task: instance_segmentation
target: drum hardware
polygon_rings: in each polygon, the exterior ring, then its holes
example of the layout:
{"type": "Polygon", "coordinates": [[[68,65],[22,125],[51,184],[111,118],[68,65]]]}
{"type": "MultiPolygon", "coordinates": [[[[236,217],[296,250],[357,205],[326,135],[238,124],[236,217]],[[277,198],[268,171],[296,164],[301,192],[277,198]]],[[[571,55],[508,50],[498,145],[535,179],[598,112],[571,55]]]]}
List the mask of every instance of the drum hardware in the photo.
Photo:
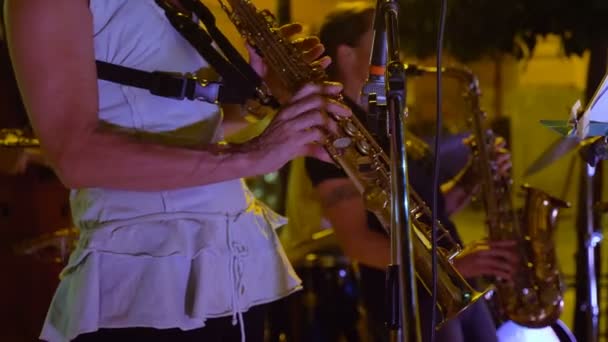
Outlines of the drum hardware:
{"type": "Polygon", "coordinates": [[[39,147],[40,145],[39,140],[31,137],[22,130],[16,129],[0,129],[0,147],[39,147]]]}
{"type": "Polygon", "coordinates": [[[595,342],[599,340],[599,321],[600,311],[598,279],[600,272],[601,250],[598,245],[601,240],[601,213],[597,210],[601,208],[602,188],[602,164],[600,163],[595,166],[582,162],[582,168],[579,181],[578,206],[576,222],[577,232],[576,275],[576,298],[573,331],[578,340],[588,342],[595,342]]]}
{"type": "Polygon", "coordinates": [[[333,252],[318,251],[309,253],[302,259],[294,264],[294,269],[302,279],[303,290],[287,298],[287,308],[282,310],[289,317],[271,317],[271,325],[276,325],[274,333],[270,336],[270,341],[289,341],[293,342],[316,341],[337,341],[360,342],[361,338],[358,329],[359,316],[358,299],[358,284],[356,271],[348,258],[340,254],[333,252]]]}
{"type": "Polygon", "coordinates": [[[27,240],[14,246],[14,252],[18,255],[27,255],[34,256],[53,263],[66,264],[70,254],[75,247],[79,234],[78,230],[75,228],[67,228],[55,231],[51,233],[42,235],[34,239],[27,240]]]}

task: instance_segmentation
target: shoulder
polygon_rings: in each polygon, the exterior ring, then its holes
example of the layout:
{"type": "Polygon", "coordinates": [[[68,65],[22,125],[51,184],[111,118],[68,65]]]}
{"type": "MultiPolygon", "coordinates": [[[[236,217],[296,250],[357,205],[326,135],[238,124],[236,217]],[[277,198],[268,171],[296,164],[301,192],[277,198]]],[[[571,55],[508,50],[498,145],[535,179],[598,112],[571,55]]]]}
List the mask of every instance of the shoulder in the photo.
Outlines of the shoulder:
{"type": "Polygon", "coordinates": [[[68,9],[89,8],[89,3],[94,0],[55,0],[51,1],[41,0],[4,0],[4,10],[9,14],[21,11],[25,11],[37,15],[43,15],[38,18],[42,21],[45,13],[51,14],[57,9],[68,9]]]}
{"type": "Polygon", "coordinates": [[[90,23],[89,0],[55,0],[51,1],[43,0],[4,0],[4,15],[6,20],[7,32],[7,39],[9,42],[17,36],[23,35],[27,37],[34,38],[39,34],[44,36],[46,39],[55,40],[61,38],[56,36],[63,34],[58,24],[64,21],[77,22],[86,30],[84,26],[90,23]]]}
{"type": "Polygon", "coordinates": [[[154,0],[86,0],[90,11],[95,18],[95,33],[106,27],[110,22],[114,23],[118,21],[128,24],[132,24],[148,26],[158,24],[153,22],[153,18],[163,18],[164,14],[161,8],[156,4],[154,0]]]}

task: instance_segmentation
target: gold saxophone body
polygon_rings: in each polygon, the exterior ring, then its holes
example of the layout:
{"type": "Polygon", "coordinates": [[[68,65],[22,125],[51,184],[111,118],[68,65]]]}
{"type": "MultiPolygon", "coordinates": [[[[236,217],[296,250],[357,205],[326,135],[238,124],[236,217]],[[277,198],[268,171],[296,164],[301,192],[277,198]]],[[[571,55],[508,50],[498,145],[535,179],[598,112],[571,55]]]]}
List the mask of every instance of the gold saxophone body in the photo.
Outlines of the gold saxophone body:
{"type": "MultiPolygon", "coordinates": [[[[475,166],[482,179],[482,195],[486,216],[489,240],[517,240],[517,250],[521,263],[511,286],[499,281],[495,282],[498,318],[513,321],[521,325],[533,328],[537,328],[550,325],[558,319],[563,309],[564,284],[556,258],[554,236],[559,209],[569,207],[568,203],[551,196],[543,191],[526,185],[522,187],[525,198],[523,210],[520,215],[514,206],[512,196],[512,180],[510,176],[504,177],[497,175],[493,166],[495,135],[485,124],[485,113],[481,110],[479,101],[481,94],[477,77],[468,70],[461,68],[443,68],[444,75],[460,80],[465,89],[463,94],[471,110],[471,122],[477,159],[475,166]]],[[[436,68],[417,68],[424,71],[436,72],[436,68]]]]}
{"type": "MultiPolygon", "coordinates": [[[[391,221],[390,198],[390,159],[362,124],[356,117],[347,118],[333,117],[338,123],[341,133],[324,143],[324,147],[345,172],[362,194],[367,209],[375,214],[387,231],[391,221]]],[[[303,59],[303,54],[287,39],[281,35],[271,13],[267,11],[260,11],[248,0],[228,0],[229,7],[220,0],[223,8],[244,38],[263,55],[269,67],[277,73],[287,90],[294,92],[306,83],[325,80],[327,76],[322,68],[314,68],[303,59]]],[[[452,238],[445,228],[441,227],[438,233],[438,246],[449,246],[439,249],[437,294],[438,300],[437,306],[442,316],[440,324],[455,316],[484,295],[472,288],[453,267],[451,261],[462,249],[452,238]]],[[[416,275],[426,289],[430,289],[432,274],[430,234],[432,227],[422,221],[430,222],[430,211],[420,197],[410,190],[410,210],[413,229],[413,246],[416,275]]]]}

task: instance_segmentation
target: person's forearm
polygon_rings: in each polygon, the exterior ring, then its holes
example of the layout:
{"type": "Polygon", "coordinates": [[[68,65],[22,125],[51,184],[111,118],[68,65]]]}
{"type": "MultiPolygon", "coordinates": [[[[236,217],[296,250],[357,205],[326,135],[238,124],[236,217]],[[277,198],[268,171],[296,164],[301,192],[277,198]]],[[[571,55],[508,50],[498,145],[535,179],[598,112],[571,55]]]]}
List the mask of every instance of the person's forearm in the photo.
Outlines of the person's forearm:
{"type": "Polygon", "coordinates": [[[448,215],[449,216],[461,210],[470,203],[473,197],[471,193],[466,191],[464,188],[456,186],[457,187],[452,187],[448,193],[444,193],[445,203],[445,209],[448,215]]]}
{"type": "Polygon", "coordinates": [[[61,180],[69,188],[100,187],[139,191],[157,191],[202,185],[255,175],[256,171],[254,165],[245,154],[234,148],[228,148],[224,150],[217,145],[211,146],[206,150],[198,150],[169,147],[150,143],[135,142],[130,138],[110,133],[93,132],[67,142],[60,155],[50,156],[50,161],[61,180]]]}
{"type": "Polygon", "coordinates": [[[337,238],[345,254],[350,258],[368,266],[380,269],[386,269],[390,261],[390,240],[385,234],[370,229],[363,199],[354,184],[347,178],[333,178],[322,181],[316,188],[318,192],[325,217],[331,222],[337,238]]]}
{"type": "Polygon", "coordinates": [[[467,164],[455,177],[441,185],[441,190],[445,198],[446,210],[449,216],[462,209],[469,204],[473,197],[479,191],[479,186],[478,181],[475,176],[473,161],[469,160],[467,164]]]}
{"type": "Polygon", "coordinates": [[[349,236],[342,236],[338,235],[338,239],[341,241],[344,251],[348,257],[355,260],[364,265],[383,270],[385,271],[390,262],[390,241],[388,237],[383,234],[370,230],[363,235],[349,236]]]}

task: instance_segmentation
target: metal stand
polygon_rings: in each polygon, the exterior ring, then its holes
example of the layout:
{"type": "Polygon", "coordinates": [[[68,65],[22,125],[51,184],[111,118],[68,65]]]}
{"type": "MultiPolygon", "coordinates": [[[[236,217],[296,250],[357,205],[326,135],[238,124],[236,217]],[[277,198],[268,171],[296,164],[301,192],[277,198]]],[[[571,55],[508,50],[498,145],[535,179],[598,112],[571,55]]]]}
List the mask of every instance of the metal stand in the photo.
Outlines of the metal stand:
{"type": "Polygon", "coordinates": [[[376,96],[370,96],[370,110],[379,110],[382,117],[388,117],[388,135],[390,139],[391,171],[391,205],[392,211],[391,230],[391,264],[388,268],[387,275],[387,301],[390,310],[387,325],[390,331],[391,341],[402,341],[417,342],[421,341],[420,327],[418,317],[417,297],[411,222],[409,214],[408,177],[405,130],[403,113],[405,108],[406,96],[406,78],[405,65],[400,61],[398,38],[398,15],[399,11],[397,1],[383,0],[376,10],[382,11],[386,30],[388,53],[388,63],[385,76],[386,90],[386,105],[375,103],[376,96]]]}
{"type": "Polygon", "coordinates": [[[599,243],[602,238],[600,227],[600,215],[597,205],[601,199],[601,164],[590,165],[584,161],[579,192],[579,205],[577,218],[578,236],[578,242],[576,276],[577,289],[576,294],[576,307],[574,327],[574,332],[578,341],[598,342],[599,338],[599,317],[600,313],[599,302],[598,274],[599,258],[599,243]]]}
{"type": "MultiPolygon", "coordinates": [[[[600,250],[595,237],[600,237],[600,216],[593,206],[602,201],[602,163],[598,163],[594,168],[586,164],[582,166],[579,193],[579,206],[577,218],[578,244],[577,248],[576,293],[576,308],[574,320],[574,334],[579,342],[597,342],[599,338],[599,323],[600,315],[598,306],[600,293],[597,284],[600,262],[600,250]]],[[[587,74],[585,97],[587,103],[591,100],[602,79],[606,72],[608,63],[608,39],[602,35],[592,34],[590,42],[590,57],[587,74]]],[[[588,160],[593,158],[587,158],[583,150],[583,157],[588,160]]]]}
{"type": "Polygon", "coordinates": [[[577,218],[578,236],[578,246],[576,262],[576,283],[578,284],[576,294],[576,307],[574,327],[574,333],[579,341],[599,342],[600,297],[601,292],[598,286],[598,279],[601,279],[601,251],[599,243],[602,239],[601,226],[601,217],[606,208],[602,208],[602,171],[603,165],[601,161],[608,159],[608,137],[599,137],[583,142],[580,152],[583,162],[578,201],[579,205],[577,218]]]}

